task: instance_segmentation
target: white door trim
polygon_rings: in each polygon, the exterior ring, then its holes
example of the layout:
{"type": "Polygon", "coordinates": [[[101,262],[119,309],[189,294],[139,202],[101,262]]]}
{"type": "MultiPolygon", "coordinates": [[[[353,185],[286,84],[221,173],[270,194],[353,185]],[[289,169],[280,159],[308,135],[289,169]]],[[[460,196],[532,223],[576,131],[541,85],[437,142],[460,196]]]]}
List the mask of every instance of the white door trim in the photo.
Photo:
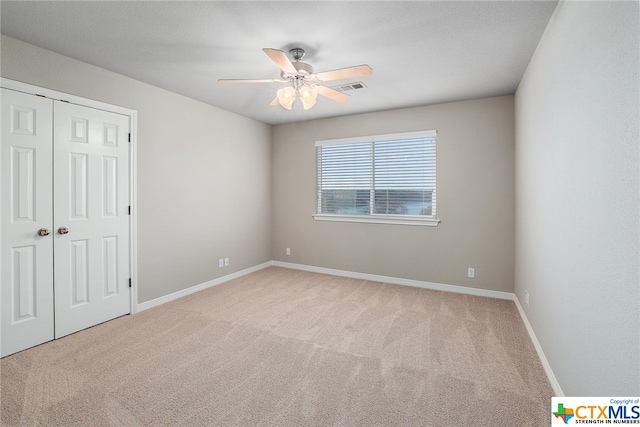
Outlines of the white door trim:
{"type": "Polygon", "coordinates": [[[131,142],[129,147],[130,151],[130,199],[131,213],[129,221],[130,227],[130,254],[131,294],[131,314],[136,314],[138,304],[137,259],[137,111],[127,108],[77,96],[33,85],[4,78],[0,78],[0,87],[39,96],[61,101],[116,113],[128,116],[130,121],[131,142]]]}

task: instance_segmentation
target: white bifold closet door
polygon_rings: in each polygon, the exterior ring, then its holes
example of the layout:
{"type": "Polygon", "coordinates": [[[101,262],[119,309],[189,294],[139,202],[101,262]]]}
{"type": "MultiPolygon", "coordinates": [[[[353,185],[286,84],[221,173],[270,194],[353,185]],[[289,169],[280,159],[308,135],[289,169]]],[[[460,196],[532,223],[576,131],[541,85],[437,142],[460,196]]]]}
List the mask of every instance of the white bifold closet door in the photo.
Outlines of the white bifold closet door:
{"type": "Polygon", "coordinates": [[[129,277],[129,148],[128,144],[129,120],[127,116],[62,102],[54,102],[54,237],[55,338],[63,336],[130,312],[129,277]]]}
{"type": "Polygon", "coordinates": [[[72,333],[130,312],[129,263],[129,117],[123,115],[2,89],[2,193],[1,228],[2,252],[2,334],[0,351],[2,356],[72,333]]]}
{"type": "Polygon", "coordinates": [[[1,186],[0,230],[1,244],[1,356],[7,355],[52,339],[54,335],[53,242],[51,232],[53,226],[52,203],[52,144],[53,100],[2,89],[1,98],[1,174],[0,178],[1,186]]]}

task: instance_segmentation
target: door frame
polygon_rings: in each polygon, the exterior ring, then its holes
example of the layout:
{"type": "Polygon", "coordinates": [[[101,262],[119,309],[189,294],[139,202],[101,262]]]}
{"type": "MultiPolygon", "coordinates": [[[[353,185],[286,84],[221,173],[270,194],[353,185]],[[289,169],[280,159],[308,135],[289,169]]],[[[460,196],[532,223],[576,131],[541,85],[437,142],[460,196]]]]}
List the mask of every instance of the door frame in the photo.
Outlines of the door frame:
{"type": "Polygon", "coordinates": [[[131,140],[129,146],[129,174],[130,178],[129,189],[129,204],[132,208],[129,220],[130,232],[129,255],[131,282],[130,303],[130,314],[135,314],[138,310],[138,287],[137,240],[137,111],[127,108],[65,93],[5,78],[0,78],[0,87],[24,93],[79,105],[124,115],[129,117],[131,140]]]}

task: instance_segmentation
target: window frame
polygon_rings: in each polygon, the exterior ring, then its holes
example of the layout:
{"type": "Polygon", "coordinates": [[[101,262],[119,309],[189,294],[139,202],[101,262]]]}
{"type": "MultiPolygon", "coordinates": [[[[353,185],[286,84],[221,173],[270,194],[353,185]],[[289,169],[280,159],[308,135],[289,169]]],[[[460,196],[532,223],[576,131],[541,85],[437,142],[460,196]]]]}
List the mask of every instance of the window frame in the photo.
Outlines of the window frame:
{"type": "Polygon", "coordinates": [[[319,147],[331,145],[343,145],[363,143],[372,143],[396,140],[403,140],[427,138],[434,140],[435,149],[434,156],[435,165],[434,180],[434,198],[437,194],[437,130],[422,131],[387,134],[335,139],[321,140],[316,141],[316,194],[315,198],[316,204],[316,212],[313,216],[314,220],[325,221],[389,224],[404,225],[431,226],[436,226],[441,222],[437,217],[438,210],[436,209],[435,215],[430,216],[420,215],[405,215],[399,214],[395,215],[370,213],[368,214],[336,214],[318,213],[320,206],[320,176],[321,172],[318,166],[319,160],[319,147]]]}

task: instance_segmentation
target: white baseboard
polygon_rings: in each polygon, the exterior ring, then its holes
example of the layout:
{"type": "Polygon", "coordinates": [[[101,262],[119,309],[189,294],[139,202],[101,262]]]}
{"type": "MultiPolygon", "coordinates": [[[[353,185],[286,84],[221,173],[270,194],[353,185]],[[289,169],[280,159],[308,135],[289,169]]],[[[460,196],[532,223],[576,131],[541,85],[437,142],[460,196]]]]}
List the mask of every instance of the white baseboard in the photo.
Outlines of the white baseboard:
{"type": "Polygon", "coordinates": [[[234,273],[211,280],[164,296],[152,300],[137,304],[137,312],[139,312],[161,305],[180,298],[208,288],[218,285],[271,266],[273,262],[269,261],[234,273]]]}
{"type": "Polygon", "coordinates": [[[270,261],[224,276],[148,301],[137,304],[135,312],[143,311],[169,302],[191,294],[226,282],[268,267],[273,266],[353,278],[421,288],[445,291],[480,296],[510,300],[514,300],[514,294],[505,292],[451,285],[385,276],[334,269],[277,261],[270,261]]]}
{"type": "Polygon", "coordinates": [[[513,293],[482,289],[451,285],[400,278],[363,273],[341,270],[298,264],[278,261],[272,261],[273,266],[339,276],[387,283],[428,289],[445,291],[450,292],[509,300],[513,300],[515,295],[513,293]]]}
{"type": "Polygon", "coordinates": [[[556,397],[564,397],[564,394],[556,377],[549,363],[528,319],[518,299],[514,293],[514,301],[523,321],[540,360],[546,373],[556,397]]]}

